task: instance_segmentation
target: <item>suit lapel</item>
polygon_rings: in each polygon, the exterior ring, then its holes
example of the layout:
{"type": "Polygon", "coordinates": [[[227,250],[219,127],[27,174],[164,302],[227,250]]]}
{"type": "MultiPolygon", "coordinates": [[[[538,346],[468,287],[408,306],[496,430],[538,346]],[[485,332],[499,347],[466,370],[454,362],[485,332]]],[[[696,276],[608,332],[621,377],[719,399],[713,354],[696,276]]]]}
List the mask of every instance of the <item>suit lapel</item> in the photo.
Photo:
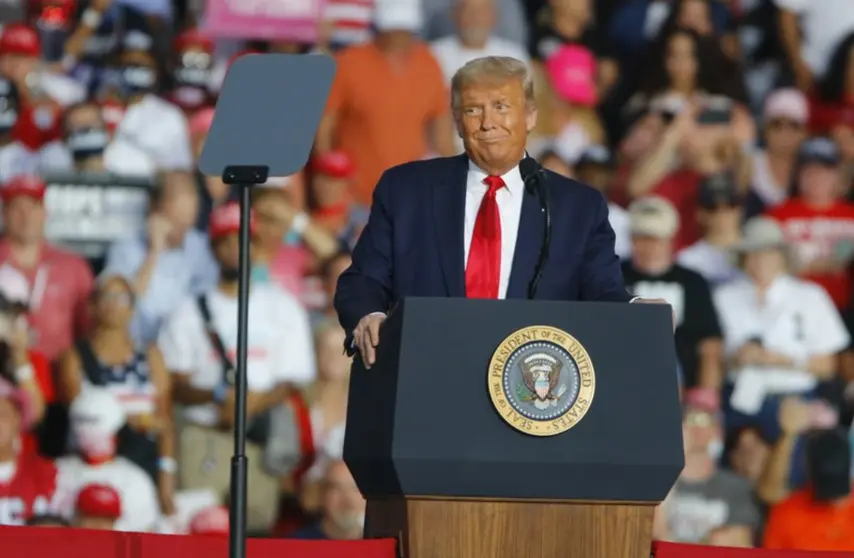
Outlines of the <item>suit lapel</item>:
{"type": "Polygon", "coordinates": [[[447,290],[449,297],[465,297],[464,228],[464,219],[468,158],[464,155],[451,158],[450,170],[433,188],[433,213],[441,264],[447,290]]]}
{"type": "Polygon", "coordinates": [[[528,287],[533,275],[539,256],[543,236],[544,218],[537,196],[526,189],[524,195],[517,239],[506,298],[528,298],[528,287]]]}

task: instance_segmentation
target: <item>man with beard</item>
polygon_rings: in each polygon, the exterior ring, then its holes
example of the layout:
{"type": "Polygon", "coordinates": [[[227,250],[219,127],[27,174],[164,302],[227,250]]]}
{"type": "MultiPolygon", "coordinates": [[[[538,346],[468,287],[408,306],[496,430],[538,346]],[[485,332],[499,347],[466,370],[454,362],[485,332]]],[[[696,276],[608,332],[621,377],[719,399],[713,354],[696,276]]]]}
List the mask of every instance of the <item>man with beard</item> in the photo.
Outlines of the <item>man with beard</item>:
{"type": "MultiPolygon", "coordinates": [[[[183,489],[208,488],[216,491],[224,500],[229,488],[229,462],[233,448],[232,432],[235,406],[234,365],[237,345],[238,279],[240,209],[237,203],[229,203],[213,211],[209,227],[210,243],[220,268],[219,283],[199,296],[191,296],[177,308],[162,331],[158,343],[168,368],[173,374],[173,399],[184,407],[184,426],[179,439],[180,484],[183,489]]],[[[280,480],[267,474],[262,467],[262,457],[269,435],[272,409],[286,402],[293,384],[301,385],[311,382],[315,375],[314,354],[307,313],[294,298],[272,284],[253,284],[249,296],[249,313],[247,379],[248,384],[247,411],[249,424],[247,454],[250,465],[248,476],[248,527],[252,532],[267,532],[277,516],[280,480]]]]}
{"type": "Polygon", "coordinates": [[[341,461],[333,461],[328,466],[324,481],[323,510],[322,520],[292,534],[288,538],[299,539],[326,540],[347,540],[360,539],[363,535],[365,515],[365,501],[345,463],[341,461]]]}

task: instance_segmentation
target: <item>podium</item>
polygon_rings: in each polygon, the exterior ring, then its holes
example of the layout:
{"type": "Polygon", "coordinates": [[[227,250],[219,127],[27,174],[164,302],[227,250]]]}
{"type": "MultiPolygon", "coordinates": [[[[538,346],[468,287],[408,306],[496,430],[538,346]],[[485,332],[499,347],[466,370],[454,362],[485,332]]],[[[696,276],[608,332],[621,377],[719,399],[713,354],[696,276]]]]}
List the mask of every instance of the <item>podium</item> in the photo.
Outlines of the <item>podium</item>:
{"type": "Polygon", "coordinates": [[[611,303],[407,298],[398,303],[382,326],[376,364],[367,371],[356,358],[351,378],[344,457],[367,501],[365,537],[396,537],[404,558],[649,558],[654,507],[665,498],[684,465],[676,360],[669,306],[611,303]]]}

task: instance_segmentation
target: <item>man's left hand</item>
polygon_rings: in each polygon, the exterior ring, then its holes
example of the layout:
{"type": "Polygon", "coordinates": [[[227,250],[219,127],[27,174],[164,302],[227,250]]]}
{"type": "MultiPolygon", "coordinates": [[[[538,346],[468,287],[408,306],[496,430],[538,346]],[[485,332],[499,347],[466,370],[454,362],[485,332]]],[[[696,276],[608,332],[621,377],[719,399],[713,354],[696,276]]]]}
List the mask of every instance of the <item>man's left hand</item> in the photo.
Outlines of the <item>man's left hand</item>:
{"type": "Polygon", "coordinates": [[[661,304],[671,306],[672,321],[674,332],[676,327],[676,317],[675,312],[669,302],[664,299],[660,298],[638,298],[634,300],[633,299],[633,303],[656,304],[661,304]]]}

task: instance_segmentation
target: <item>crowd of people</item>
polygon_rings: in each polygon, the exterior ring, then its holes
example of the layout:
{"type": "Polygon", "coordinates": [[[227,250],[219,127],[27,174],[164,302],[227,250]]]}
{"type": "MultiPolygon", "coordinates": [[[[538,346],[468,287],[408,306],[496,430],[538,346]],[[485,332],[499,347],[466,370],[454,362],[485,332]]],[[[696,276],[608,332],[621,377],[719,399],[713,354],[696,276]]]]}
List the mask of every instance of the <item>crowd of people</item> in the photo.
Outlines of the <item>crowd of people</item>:
{"type": "Polygon", "coordinates": [[[234,404],[239,210],[231,187],[196,168],[227,68],[237,57],[260,52],[331,53],[338,70],[309,163],[301,173],[269,180],[253,194],[248,380],[249,529],[254,535],[350,540],[362,536],[365,504],[342,458],[350,360],[342,351],[345,337],[330,300],[367,216],[373,190],[384,169],[409,161],[461,152],[449,95],[450,78],[467,62],[482,56],[509,56],[528,64],[537,99],[538,123],[530,137],[528,153],[548,169],[591,185],[605,195],[627,286],[640,297],[665,299],[672,305],[684,408],[685,470],[656,515],[655,538],[686,543],[785,549],[854,550],[854,499],[851,495],[854,372],[854,10],[838,0],[327,0],[314,42],[223,39],[204,33],[204,2],[34,0],[0,31],[0,174],[3,234],[0,244],[0,523],[178,533],[225,534],[234,404]],[[46,175],[57,171],[144,178],[153,181],[145,227],[114,239],[102,261],[90,261],[47,236],[46,175]]]}

